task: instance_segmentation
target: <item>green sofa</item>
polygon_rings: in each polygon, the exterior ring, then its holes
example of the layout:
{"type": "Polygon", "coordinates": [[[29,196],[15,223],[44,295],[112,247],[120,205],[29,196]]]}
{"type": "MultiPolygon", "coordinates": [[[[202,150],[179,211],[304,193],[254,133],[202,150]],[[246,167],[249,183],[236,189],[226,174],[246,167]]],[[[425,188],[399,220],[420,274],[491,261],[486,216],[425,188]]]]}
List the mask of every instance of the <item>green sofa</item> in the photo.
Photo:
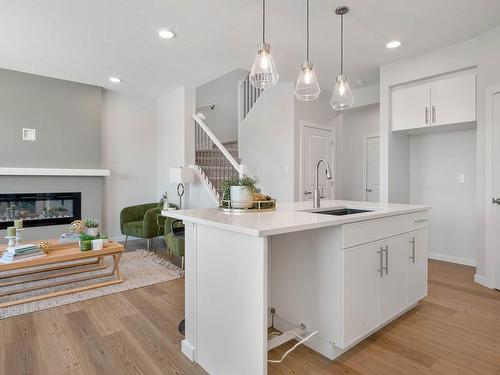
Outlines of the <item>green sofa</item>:
{"type": "MultiPolygon", "coordinates": [[[[127,246],[128,236],[145,239],[147,250],[150,250],[151,246],[151,240],[164,234],[164,224],[165,218],[159,214],[161,214],[162,206],[160,203],[147,203],[124,208],[120,214],[120,223],[121,233],[126,236],[125,247],[127,246]]],[[[170,204],[171,207],[177,207],[176,205],[170,204]]]]}

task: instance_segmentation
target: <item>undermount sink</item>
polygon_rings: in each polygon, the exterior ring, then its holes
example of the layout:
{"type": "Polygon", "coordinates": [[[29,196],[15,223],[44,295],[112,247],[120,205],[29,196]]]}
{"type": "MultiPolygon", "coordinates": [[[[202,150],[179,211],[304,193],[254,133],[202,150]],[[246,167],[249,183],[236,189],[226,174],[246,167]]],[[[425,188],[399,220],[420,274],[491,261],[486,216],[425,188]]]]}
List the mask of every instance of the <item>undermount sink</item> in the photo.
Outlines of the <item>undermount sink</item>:
{"type": "Polygon", "coordinates": [[[356,214],[363,213],[372,212],[372,210],[368,210],[349,208],[342,208],[340,209],[330,209],[322,211],[314,211],[314,213],[331,215],[340,216],[356,214]]]}

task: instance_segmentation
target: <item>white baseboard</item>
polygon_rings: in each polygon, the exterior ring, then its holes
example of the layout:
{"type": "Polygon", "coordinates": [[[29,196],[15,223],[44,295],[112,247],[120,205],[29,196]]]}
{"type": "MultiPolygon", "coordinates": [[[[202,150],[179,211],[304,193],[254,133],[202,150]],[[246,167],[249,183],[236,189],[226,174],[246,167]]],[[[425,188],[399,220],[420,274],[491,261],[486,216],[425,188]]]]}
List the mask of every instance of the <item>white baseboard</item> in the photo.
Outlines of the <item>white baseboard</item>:
{"type": "Polygon", "coordinates": [[[488,288],[492,289],[492,288],[489,284],[486,278],[487,277],[482,276],[478,274],[475,274],[474,277],[474,282],[478,283],[479,284],[488,288]]]}
{"type": "Polygon", "coordinates": [[[467,258],[456,257],[438,253],[429,252],[428,254],[428,258],[431,259],[443,261],[453,263],[475,267],[476,265],[476,260],[467,258]]]}

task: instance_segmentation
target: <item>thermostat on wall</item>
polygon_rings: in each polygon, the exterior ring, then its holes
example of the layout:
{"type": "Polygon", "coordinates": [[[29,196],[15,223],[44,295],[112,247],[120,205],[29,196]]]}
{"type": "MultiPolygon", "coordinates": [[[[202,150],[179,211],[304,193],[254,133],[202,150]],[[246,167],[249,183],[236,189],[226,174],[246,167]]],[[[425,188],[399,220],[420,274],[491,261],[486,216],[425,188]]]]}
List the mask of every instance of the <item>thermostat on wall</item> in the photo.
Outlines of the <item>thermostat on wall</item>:
{"type": "Polygon", "coordinates": [[[23,128],[23,140],[28,141],[35,141],[36,139],[36,129],[23,128]]]}

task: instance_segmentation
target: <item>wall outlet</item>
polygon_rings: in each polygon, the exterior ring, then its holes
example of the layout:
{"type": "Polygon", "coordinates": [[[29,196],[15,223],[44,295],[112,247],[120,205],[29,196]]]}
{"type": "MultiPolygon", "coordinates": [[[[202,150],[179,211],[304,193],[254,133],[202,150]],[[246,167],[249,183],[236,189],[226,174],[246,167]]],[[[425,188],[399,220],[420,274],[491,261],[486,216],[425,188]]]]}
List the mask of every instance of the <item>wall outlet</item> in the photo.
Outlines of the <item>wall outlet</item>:
{"type": "Polygon", "coordinates": [[[458,182],[460,183],[464,183],[465,181],[465,174],[463,173],[459,173],[458,176],[458,182]]]}
{"type": "Polygon", "coordinates": [[[26,141],[36,141],[36,129],[23,128],[22,133],[22,139],[26,141]]]}

